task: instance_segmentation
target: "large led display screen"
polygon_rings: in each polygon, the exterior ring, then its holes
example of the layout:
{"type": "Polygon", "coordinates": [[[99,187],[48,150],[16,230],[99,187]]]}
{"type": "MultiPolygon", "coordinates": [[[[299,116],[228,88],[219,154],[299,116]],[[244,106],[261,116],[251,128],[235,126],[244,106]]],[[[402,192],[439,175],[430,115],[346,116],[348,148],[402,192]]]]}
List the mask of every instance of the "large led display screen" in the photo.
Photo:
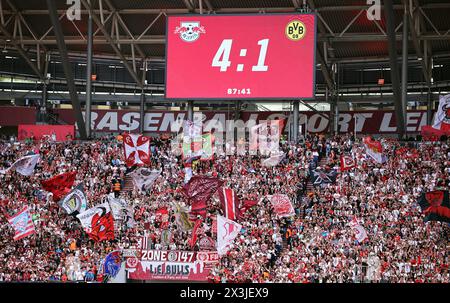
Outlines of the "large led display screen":
{"type": "Polygon", "coordinates": [[[257,15],[197,15],[169,16],[167,24],[166,67],[166,99],[172,99],[266,99],[305,99],[314,98],[315,74],[316,16],[312,14],[259,14],[257,15]]]}

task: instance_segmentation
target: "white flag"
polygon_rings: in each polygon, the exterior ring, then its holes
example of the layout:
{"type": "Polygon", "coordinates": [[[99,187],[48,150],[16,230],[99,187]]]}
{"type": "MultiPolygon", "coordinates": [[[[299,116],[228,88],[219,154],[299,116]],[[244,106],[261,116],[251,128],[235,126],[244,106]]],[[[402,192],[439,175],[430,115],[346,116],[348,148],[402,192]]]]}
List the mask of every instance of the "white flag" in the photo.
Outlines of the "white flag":
{"type": "Polygon", "coordinates": [[[86,196],[84,192],[84,188],[82,183],[80,183],[70,192],[58,203],[60,207],[64,209],[67,213],[68,214],[72,214],[76,212],[81,213],[85,211],[87,207],[88,203],[86,196]]]}
{"type": "Polygon", "coordinates": [[[149,189],[150,189],[154,182],[159,176],[161,172],[162,171],[155,170],[151,170],[147,168],[139,168],[133,172],[129,174],[132,177],[134,185],[140,190],[138,191],[144,192],[149,189]]]}
{"type": "Polygon", "coordinates": [[[368,236],[366,231],[362,225],[360,225],[356,219],[355,217],[351,222],[350,225],[355,235],[356,240],[360,243],[364,241],[364,240],[368,238],[368,236]]]}
{"type": "Polygon", "coordinates": [[[110,212],[112,210],[107,202],[100,204],[93,207],[81,213],[76,216],[80,221],[83,227],[87,233],[91,233],[92,229],[92,224],[93,224],[92,220],[95,215],[98,214],[102,216],[110,212]]]}
{"type": "Polygon", "coordinates": [[[10,170],[14,169],[19,173],[22,175],[26,176],[30,176],[33,172],[36,165],[40,158],[39,154],[35,155],[31,155],[23,157],[18,160],[12,164],[12,166],[5,170],[0,170],[0,173],[4,174],[5,173],[10,170]]]}
{"type": "Polygon", "coordinates": [[[450,117],[448,117],[448,110],[450,110],[450,94],[445,96],[440,96],[439,106],[435,116],[434,121],[433,128],[438,129],[442,129],[442,123],[446,124],[450,124],[450,117]]]}
{"type": "Polygon", "coordinates": [[[128,206],[126,201],[123,199],[119,198],[115,198],[114,193],[110,193],[107,197],[108,198],[108,202],[110,206],[113,216],[114,220],[120,220],[122,217],[123,210],[126,210],[128,206]]]}
{"type": "Polygon", "coordinates": [[[218,215],[217,218],[217,249],[219,256],[226,254],[229,249],[230,244],[232,244],[234,240],[240,232],[242,225],[239,224],[222,216],[218,215]]]}
{"type": "Polygon", "coordinates": [[[190,167],[185,167],[185,174],[184,183],[187,184],[192,177],[193,175],[192,168],[190,167]]]}
{"type": "Polygon", "coordinates": [[[269,158],[262,160],[261,161],[262,166],[267,167],[272,167],[277,165],[282,161],[285,156],[285,153],[281,152],[282,153],[271,155],[269,158]]]}
{"type": "Polygon", "coordinates": [[[132,205],[128,205],[128,203],[123,199],[119,198],[115,198],[114,194],[112,193],[108,195],[108,200],[113,216],[114,220],[120,220],[124,223],[130,228],[134,227],[135,222],[134,219],[134,210],[132,205]]]}

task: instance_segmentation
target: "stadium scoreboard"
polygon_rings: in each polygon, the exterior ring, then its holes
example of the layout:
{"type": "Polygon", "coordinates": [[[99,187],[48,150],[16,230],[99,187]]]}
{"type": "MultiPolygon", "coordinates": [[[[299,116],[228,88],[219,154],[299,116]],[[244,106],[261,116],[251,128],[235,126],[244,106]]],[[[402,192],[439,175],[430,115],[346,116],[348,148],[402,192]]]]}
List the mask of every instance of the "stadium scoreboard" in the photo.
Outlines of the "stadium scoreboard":
{"type": "Polygon", "coordinates": [[[166,32],[166,98],[187,100],[204,99],[218,99],[222,100],[241,99],[314,99],[315,73],[316,14],[251,14],[249,15],[188,15],[168,17],[166,32]]]}

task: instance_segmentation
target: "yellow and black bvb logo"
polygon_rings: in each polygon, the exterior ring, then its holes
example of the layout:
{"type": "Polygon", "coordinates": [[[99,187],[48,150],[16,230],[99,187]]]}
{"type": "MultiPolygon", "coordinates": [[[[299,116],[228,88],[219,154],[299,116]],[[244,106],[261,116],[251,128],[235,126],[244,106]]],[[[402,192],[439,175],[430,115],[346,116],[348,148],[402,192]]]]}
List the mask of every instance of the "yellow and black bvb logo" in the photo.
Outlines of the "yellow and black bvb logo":
{"type": "Polygon", "coordinates": [[[298,41],[304,38],[306,31],[306,29],[305,24],[298,20],[293,20],[287,24],[285,31],[286,35],[290,40],[294,41],[298,41]]]}

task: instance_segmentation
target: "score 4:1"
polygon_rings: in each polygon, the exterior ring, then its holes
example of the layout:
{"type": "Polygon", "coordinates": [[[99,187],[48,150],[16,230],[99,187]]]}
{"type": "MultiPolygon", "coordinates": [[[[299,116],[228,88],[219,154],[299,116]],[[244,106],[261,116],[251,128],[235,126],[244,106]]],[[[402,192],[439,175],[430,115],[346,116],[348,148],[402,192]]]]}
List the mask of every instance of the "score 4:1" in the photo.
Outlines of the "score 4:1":
{"type": "MultiPolygon", "coordinates": [[[[231,61],[229,59],[232,47],[233,39],[224,39],[221,44],[214,57],[212,61],[212,67],[220,67],[220,72],[226,72],[231,65],[231,61]]],[[[258,60],[257,65],[252,66],[252,71],[257,72],[264,72],[268,70],[268,66],[264,65],[267,53],[269,43],[269,39],[258,40],[258,45],[260,45],[260,51],[258,60]]],[[[237,69],[238,72],[242,72],[244,65],[242,64],[238,64],[237,69]]],[[[241,58],[246,56],[246,49],[242,49],[240,53],[241,58]]]]}

